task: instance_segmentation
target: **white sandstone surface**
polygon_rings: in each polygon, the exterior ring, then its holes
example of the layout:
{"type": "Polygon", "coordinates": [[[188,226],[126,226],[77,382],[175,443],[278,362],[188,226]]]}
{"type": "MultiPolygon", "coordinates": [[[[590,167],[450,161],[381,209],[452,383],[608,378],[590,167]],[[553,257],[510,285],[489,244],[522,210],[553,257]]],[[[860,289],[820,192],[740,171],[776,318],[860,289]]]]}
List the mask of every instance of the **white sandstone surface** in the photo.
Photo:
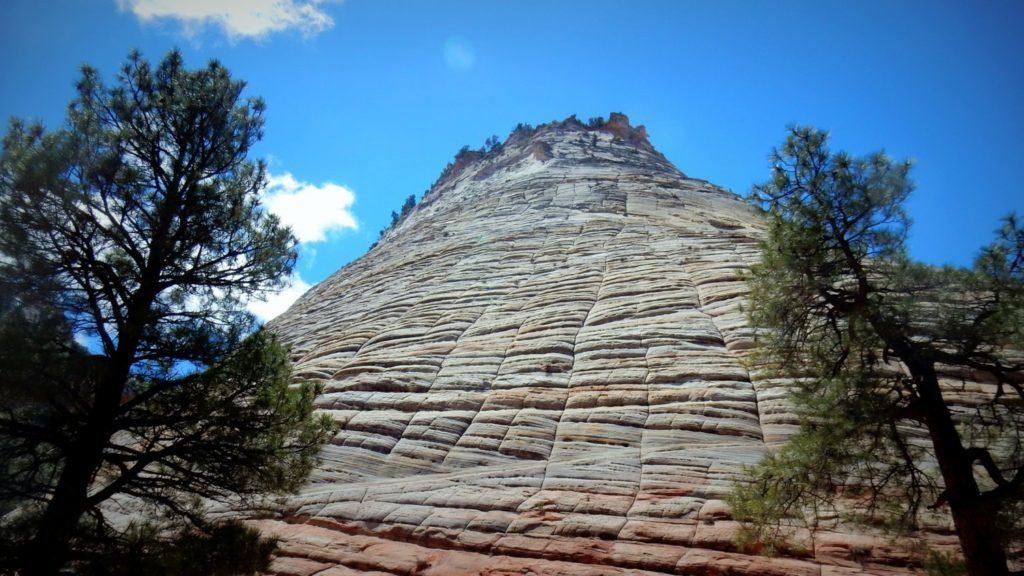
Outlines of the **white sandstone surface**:
{"type": "MultiPolygon", "coordinates": [[[[305,491],[290,501],[282,518],[261,523],[284,540],[274,571],[288,575],[401,574],[775,574],[788,576],[911,573],[910,554],[887,540],[858,533],[821,532],[807,538],[805,554],[771,559],[735,548],[735,526],[722,499],[741,472],[794,430],[783,383],[753,379],[742,361],[754,338],[743,311],[746,288],[741,276],[757,258],[764,225],[756,211],[733,193],[683,174],[650,146],[643,131],[616,114],[604,128],[594,130],[570,120],[512,136],[499,152],[456,162],[412,213],[384,235],[378,246],[310,291],[271,326],[293,350],[297,377],[325,383],[318,405],[342,425],[305,491]]],[[[940,545],[956,541],[948,533],[930,537],[940,545]]]]}

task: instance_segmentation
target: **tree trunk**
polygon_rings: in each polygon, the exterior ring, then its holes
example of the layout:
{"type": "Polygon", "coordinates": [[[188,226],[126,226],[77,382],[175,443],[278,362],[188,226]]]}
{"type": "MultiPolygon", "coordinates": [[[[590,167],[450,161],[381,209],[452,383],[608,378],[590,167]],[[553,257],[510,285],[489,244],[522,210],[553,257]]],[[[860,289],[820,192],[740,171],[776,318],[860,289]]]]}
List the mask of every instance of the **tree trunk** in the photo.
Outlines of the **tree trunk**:
{"type": "Polygon", "coordinates": [[[979,505],[976,498],[973,503],[956,504],[951,499],[950,504],[961,547],[963,551],[969,576],[1005,576],[1009,574],[1006,555],[995,520],[996,510],[979,505]]]}
{"type": "MultiPolygon", "coordinates": [[[[73,446],[67,458],[58,483],[42,517],[33,540],[27,547],[22,563],[24,576],[57,576],[70,558],[71,542],[76,534],[80,519],[92,504],[89,500],[89,490],[96,474],[103,462],[103,453],[110,438],[115,433],[117,416],[143,331],[148,322],[152,304],[159,293],[158,283],[162,260],[162,250],[171,218],[165,215],[154,235],[154,244],[137,290],[127,307],[124,321],[118,325],[118,344],[96,384],[93,403],[80,439],[73,446]]],[[[173,215],[171,208],[166,209],[173,215]]]]}
{"type": "Polygon", "coordinates": [[[22,562],[24,576],[56,576],[69,559],[71,540],[75,534],[78,522],[86,508],[87,490],[97,465],[93,465],[94,459],[85,457],[84,453],[69,458],[54,493],[40,521],[35,537],[24,552],[22,562]]]}
{"type": "Polygon", "coordinates": [[[925,408],[925,419],[945,485],[946,494],[964,557],[969,576],[1005,576],[1009,574],[1006,555],[995,518],[997,510],[983,500],[973,472],[973,465],[963,445],[948,408],[942,396],[933,364],[915,364],[906,362],[917,382],[918,391],[925,408]]]}
{"type": "Polygon", "coordinates": [[[95,474],[102,463],[104,449],[114,430],[114,424],[130,366],[130,362],[117,362],[117,368],[110,371],[98,383],[94,403],[86,425],[79,440],[68,455],[57,485],[37,528],[35,536],[25,550],[22,563],[24,576],[57,576],[70,558],[70,544],[76,534],[79,521],[88,508],[88,492],[95,474]]]}

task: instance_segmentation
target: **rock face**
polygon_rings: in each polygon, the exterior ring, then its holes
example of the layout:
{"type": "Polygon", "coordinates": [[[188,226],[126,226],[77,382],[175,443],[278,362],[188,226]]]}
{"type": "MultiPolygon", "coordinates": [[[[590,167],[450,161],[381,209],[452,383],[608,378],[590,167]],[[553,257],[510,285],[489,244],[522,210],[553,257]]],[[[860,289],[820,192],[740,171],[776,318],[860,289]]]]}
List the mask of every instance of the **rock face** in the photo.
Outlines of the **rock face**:
{"type": "Polygon", "coordinates": [[[642,127],[632,128],[625,116],[616,115],[599,127],[586,127],[573,119],[513,133],[504,145],[488,153],[461,153],[414,211],[385,234],[375,248],[310,291],[271,326],[294,350],[297,376],[326,384],[318,405],[343,426],[305,492],[289,501],[286,514],[261,526],[284,539],[274,572],[287,575],[398,574],[871,574],[914,572],[912,557],[889,541],[854,533],[817,533],[806,540],[806,551],[787,558],[767,558],[738,550],[724,497],[734,478],[794,429],[782,384],[750,377],[741,359],[754,343],[742,309],[746,288],[740,276],[756,259],[764,225],[755,211],[732,193],[681,173],[651,146],[642,127]]]}

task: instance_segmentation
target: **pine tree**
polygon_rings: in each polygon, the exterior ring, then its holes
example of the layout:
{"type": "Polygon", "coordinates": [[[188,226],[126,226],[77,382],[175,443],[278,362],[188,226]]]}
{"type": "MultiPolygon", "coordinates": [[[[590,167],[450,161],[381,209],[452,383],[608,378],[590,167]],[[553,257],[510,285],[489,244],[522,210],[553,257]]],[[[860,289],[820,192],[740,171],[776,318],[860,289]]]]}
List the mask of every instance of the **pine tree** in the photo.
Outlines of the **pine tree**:
{"type": "Polygon", "coordinates": [[[845,511],[844,517],[913,530],[928,510],[947,509],[954,521],[968,572],[974,576],[1007,574],[1007,552],[1020,537],[1024,471],[1024,355],[1024,230],[1012,215],[971,268],[935,267],[912,261],[905,246],[909,221],[903,205],[912,189],[908,162],[895,162],[880,152],[860,159],[828,150],[826,133],[810,128],[793,128],[783,147],[772,154],[773,179],[755,188],[752,197],[766,210],[770,226],[761,264],[752,273],[751,322],[761,328],[756,364],[769,376],[792,378],[793,401],[802,427],[789,443],[754,468],[749,482],[738,485],[731,500],[736,517],[746,522],[746,537],[770,545],[779,544],[786,518],[814,519],[845,511]],[[956,386],[966,379],[984,382],[977,406],[951,403],[956,386]]]}
{"type": "Polygon", "coordinates": [[[280,286],[295,264],[295,238],[259,205],[258,197],[266,182],[264,164],[247,160],[252,145],[262,137],[264,103],[241,95],[245,86],[216,61],[201,69],[187,70],[178,51],[172,51],[155,67],[133,52],[112,86],[106,87],[95,70],[85,66],[65,126],[54,132],[13,120],[4,141],[0,169],[0,268],[4,314],[0,334],[6,342],[23,342],[26,355],[0,354],[0,460],[4,460],[0,509],[28,528],[22,549],[22,574],[49,576],[101,549],[111,549],[124,528],[110,521],[108,510],[115,503],[197,528],[208,528],[203,503],[216,501],[238,506],[257,503],[264,495],[294,491],[308,474],[333,428],[328,418],[313,413],[313,387],[291,384],[287,351],[268,333],[258,330],[244,306],[246,299],[280,286]],[[88,350],[74,341],[75,337],[91,342],[88,350]]]}

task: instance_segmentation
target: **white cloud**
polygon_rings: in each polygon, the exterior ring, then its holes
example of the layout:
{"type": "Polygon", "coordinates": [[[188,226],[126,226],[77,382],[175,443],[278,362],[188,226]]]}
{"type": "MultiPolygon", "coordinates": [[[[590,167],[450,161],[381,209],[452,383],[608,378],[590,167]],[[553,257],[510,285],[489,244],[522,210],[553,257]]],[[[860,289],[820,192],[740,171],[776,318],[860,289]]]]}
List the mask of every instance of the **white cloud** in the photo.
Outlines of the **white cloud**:
{"type": "MultiPolygon", "coordinates": [[[[315,254],[316,250],[307,244],[325,241],[331,232],[346,230],[358,230],[358,224],[351,210],[356,198],[355,193],[347,187],[328,182],[317,185],[298,180],[288,172],[278,175],[269,175],[262,202],[267,211],[278,216],[283,224],[289,226],[302,246],[303,253],[315,254]]],[[[271,320],[285,311],[310,288],[310,284],[295,273],[288,279],[284,288],[261,299],[250,300],[247,304],[247,309],[263,322],[271,320]]]]}
{"type": "Polygon", "coordinates": [[[262,321],[266,322],[276,317],[285,311],[300,297],[311,288],[310,284],[301,279],[298,275],[293,275],[284,288],[275,294],[267,295],[265,299],[255,299],[248,302],[247,307],[249,311],[262,321]]]}
{"type": "Polygon", "coordinates": [[[475,64],[475,52],[471,44],[463,38],[453,37],[445,40],[443,51],[445,62],[448,67],[457,70],[468,70],[475,64]]]}
{"type": "Polygon", "coordinates": [[[205,26],[218,26],[232,39],[248,37],[257,38],[271,33],[294,29],[306,36],[312,36],[330,28],[334,25],[333,19],[323,8],[324,4],[339,0],[117,0],[120,8],[131,12],[143,22],[171,20],[179,23],[187,36],[192,36],[205,26]]]}
{"type": "Polygon", "coordinates": [[[316,185],[296,180],[289,172],[282,175],[271,175],[268,180],[268,185],[262,201],[267,210],[280,218],[283,224],[290,226],[300,243],[317,242],[325,240],[329,232],[344,230],[358,230],[358,224],[351,210],[355,200],[355,193],[346,187],[328,182],[320,185],[316,185]]]}

